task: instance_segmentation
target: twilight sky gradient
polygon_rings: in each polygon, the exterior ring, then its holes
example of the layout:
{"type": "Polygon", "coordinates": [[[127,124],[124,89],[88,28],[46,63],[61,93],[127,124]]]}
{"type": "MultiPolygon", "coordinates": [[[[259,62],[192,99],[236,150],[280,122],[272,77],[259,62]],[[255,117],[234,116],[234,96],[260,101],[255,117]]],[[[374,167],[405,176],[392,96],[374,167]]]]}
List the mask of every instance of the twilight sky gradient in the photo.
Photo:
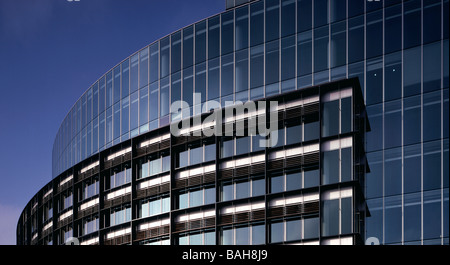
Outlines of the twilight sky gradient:
{"type": "Polygon", "coordinates": [[[72,106],[78,99],[98,78],[126,57],[154,41],[183,27],[225,10],[225,0],[80,0],[76,2],[64,0],[0,0],[0,182],[0,245],[16,243],[15,235],[18,217],[25,206],[35,193],[51,180],[51,154],[53,142],[60,124],[72,106]]]}

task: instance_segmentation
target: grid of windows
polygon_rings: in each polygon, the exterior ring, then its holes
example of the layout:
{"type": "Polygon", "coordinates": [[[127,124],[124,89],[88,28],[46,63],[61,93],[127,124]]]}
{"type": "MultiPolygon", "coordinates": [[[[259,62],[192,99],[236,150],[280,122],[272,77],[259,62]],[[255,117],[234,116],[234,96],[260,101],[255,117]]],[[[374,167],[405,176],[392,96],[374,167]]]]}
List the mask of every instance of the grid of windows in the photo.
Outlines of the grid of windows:
{"type": "MultiPolygon", "coordinates": [[[[255,99],[344,78],[359,77],[372,130],[367,135],[366,151],[371,170],[367,178],[367,196],[372,217],[367,219],[367,236],[377,236],[383,244],[423,244],[435,239],[448,243],[448,162],[448,100],[448,0],[378,1],[362,1],[358,2],[326,0],[307,1],[301,0],[262,0],[243,5],[194,24],[157,41],[121,62],[92,85],[68,113],[57,134],[53,148],[53,177],[100,151],[139,135],[169,124],[169,104],[180,98],[195,106],[209,99],[219,99],[223,106],[225,101],[255,99]],[[440,233],[427,231],[428,223],[440,229],[440,233]],[[193,92],[202,92],[200,102],[194,101],[193,92]],[[430,220],[426,216],[437,217],[430,220]]],[[[326,135],[332,135],[337,129],[331,122],[327,128],[317,123],[305,123],[281,129],[287,145],[290,132],[303,131],[303,140],[309,139],[307,126],[312,126],[326,135]]],[[[345,99],[328,103],[323,114],[332,121],[345,116],[345,99]]],[[[245,144],[246,139],[233,139],[233,144],[223,141],[231,148],[221,150],[226,157],[248,152],[247,145],[236,145],[238,140],[245,144]]],[[[189,115],[199,113],[190,108],[189,115]]]]}

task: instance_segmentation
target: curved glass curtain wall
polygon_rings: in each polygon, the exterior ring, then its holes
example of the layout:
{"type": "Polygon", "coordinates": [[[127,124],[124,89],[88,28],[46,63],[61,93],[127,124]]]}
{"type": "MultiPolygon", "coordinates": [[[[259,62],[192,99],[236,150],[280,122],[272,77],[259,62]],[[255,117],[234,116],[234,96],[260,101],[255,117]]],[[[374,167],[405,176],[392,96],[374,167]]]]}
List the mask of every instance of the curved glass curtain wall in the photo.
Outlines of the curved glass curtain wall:
{"type": "MultiPolygon", "coordinates": [[[[383,101],[392,101],[389,107],[400,109],[402,97],[406,104],[413,100],[413,96],[427,93],[431,97],[443,87],[444,95],[436,95],[448,106],[448,29],[444,21],[448,21],[448,0],[408,1],[373,2],[369,5],[365,1],[349,4],[345,1],[332,0],[297,0],[261,0],[222,13],[200,21],[158,40],[129,57],[114,67],[92,85],[74,105],[62,123],[55,139],[52,157],[52,175],[55,177],[72,166],[104,149],[143,133],[170,124],[169,107],[171,102],[182,99],[195,107],[208,100],[220,100],[222,105],[227,101],[255,99],[290,90],[348,77],[359,76],[372,121],[383,114],[383,101]],[[436,68],[432,62],[442,58],[443,62],[436,68]],[[193,96],[194,92],[201,93],[200,103],[193,96]],[[424,61],[420,62],[420,54],[423,49],[424,61]]],[[[383,148],[382,129],[369,134],[368,152],[399,146],[416,136],[405,135],[412,130],[405,130],[402,141],[401,130],[395,130],[397,138],[387,139],[383,148]]],[[[444,129],[444,135],[430,139],[448,138],[448,130],[444,129]]],[[[192,107],[188,114],[195,114],[192,107]]],[[[436,133],[441,130],[431,130],[436,133]]]]}

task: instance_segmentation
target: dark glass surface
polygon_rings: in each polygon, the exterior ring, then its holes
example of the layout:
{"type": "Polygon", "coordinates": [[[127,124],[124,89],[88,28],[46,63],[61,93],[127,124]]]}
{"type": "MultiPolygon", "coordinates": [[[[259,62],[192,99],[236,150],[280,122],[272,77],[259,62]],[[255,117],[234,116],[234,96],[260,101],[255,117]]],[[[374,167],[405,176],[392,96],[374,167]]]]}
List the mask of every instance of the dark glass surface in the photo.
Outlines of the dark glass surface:
{"type": "Polygon", "coordinates": [[[201,21],[203,22],[196,23],[195,26],[195,63],[197,64],[205,61],[206,59],[206,21],[201,21]]]}
{"type": "Polygon", "coordinates": [[[384,97],[385,101],[387,101],[401,98],[402,88],[402,75],[401,77],[402,69],[402,63],[401,52],[390,54],[385,56],[385,72],[384,89],[385,93],[384,97]]]}
{"type": "Polygon", "coordinates": [[[298,32],[309,30],[312,28],[312,13],[313,15],[312,8],[312,1],[308,0],[297,0],[297,28],[298,32]]]}
{"type": "Polygon", "coordinates": [[[265,17],[266,21],[270,21],[270,23],[265,23],[265,41],[268,42],[279,38],[279,9],[280,3],[279,5],[279,0],[266,0],[265,5],[265,10],[266,12],[265,17]]]}
{"type": "Polygon", "coordinates": [[[401,50],[402,44],[402,5],[396,5],[385,9],[385,15],[384,32],[385,42],[384,40],[385,48],[385,54],[387,54],[401,50]]]}
{"type": "Polygon", "coordinates": [[[291,35],[295,33],[295,20],[296,8],[295,10],[296,4],[296,0],[281,0],[281,37],[283,37],[291,35]]]}
{"type": "MultiPolygon", "coordinates": [[[[180,31],[171,35],[171,73],[175,73],[181,70],[181,48],[182,44],[181,37],[181,31],[180,31]]],[[[212,40],[211,43],[213,43],[212,40]]]]}
{"type": "Polygon", "coordinates": [[[421,0],[411,0],[404,3],[404,14],[403,16],[404,20],[403,24],[404,34],[404,50],[415,46],[420,45],[421,39],[421,30],[417,30],[421,28],[421,0]]]}
{"type": "Polygon", "coordinates": [[[291,36],[289,37],[283,38],[281,41],[281,80],[285,80],[290,79],[295,77],[295,45],[296,39],[295,41],[295,36],[291,36]]]}
{"type": "Polygon", "coordinates": [[[312,72],[312,31],[308,31],[303,33],[298,34],[297,51],[297,66],[298,76],[302,76],[304,75],[311,74],[312,72]]]}
{"type": "Polygon", "coordinates": [[[250,5],[250,45],[253,46],[258,45],[263,43],[264,39],[264,3],[263,1],[259,1],[250,5]]]}
{"type": "Polygon", "coordinates": [[[215,17],[208,19],[208,59],[217,58],[220,54],[220,16],[215,16],[215,17]]]}
{"type": "Polygon", "coordinates": [[[248,48],[248,40],[249,20],[249,11],[248,6],[245,6],[240,8],[236,9],[235,14],[236,15],[235,22],[235,51],[243,49],[248,48]]]}

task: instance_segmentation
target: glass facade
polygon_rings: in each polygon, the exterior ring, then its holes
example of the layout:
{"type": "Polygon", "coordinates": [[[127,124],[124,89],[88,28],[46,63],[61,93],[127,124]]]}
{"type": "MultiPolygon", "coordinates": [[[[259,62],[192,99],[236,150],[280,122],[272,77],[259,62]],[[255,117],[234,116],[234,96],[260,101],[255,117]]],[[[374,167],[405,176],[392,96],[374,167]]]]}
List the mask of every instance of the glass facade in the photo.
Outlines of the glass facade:
{"type": "MultiPolygon", "coordinates": [[[[53,178],[57,178],[78,164],[128,140],[164,127],[174,120],[198,114],[193,108],[179,117],[170,117],[169,104],[181,98],[193,107],[210,99],[219,100],[224,107],[226,101],[242,101],[253,100],[346,78],[358,77],[366,105],[371,131],[367,133],[366,150],[371,172],[367,174],[365,192],[371,215],[366,221],[366,237],[378,237],[382,244],[424,244],[431,241],[448,245],[448,56],[449,45],[448,34],[449,0],[365,1],[358,2],[327,0],[265,0],[246,2],[247,1],[227,1],[228,9],[222,13],[198,22],[153,43],[122,61],[94,83],[73,106],[58,129],[53,148],[53,178]],[[196,102],[193,93],[201,93],[200,102],[196,102]]],[[[304,142],[314,140],[320,130],[323,137],[344,133],[352,129],[348,122],[349,112],[345,98],[325,103],[322,124],[315,118],[282,129],[285,145],[296,142],[291,136],[301,131],[304,142]]],[[[340,148],[322,154],[325,164],[319,169],[301,171],[303,188],[321,181],[327,183],[336,183],[348,177],[345,157],[353,151],[340,148]]],[[[181,168],[208,162],[207,147],[204,143],[201,148],[193,147],[184,148],[172,162],[181,168]],[[196,154],[201,151],[204,158],[196,154]]],[[[247,152],[245,142],[253,142],[248,139],[224,139],[220,150],[221,158],[232,157],[247,152]]],[[[248,191],[241,192],[237,182],[221,186],[234,198],[251,197],[253,180],[247,180],[248,191]]],[[[287,191],[288,182],[298,186],[299,179],[289,178],[287,172],[282,172],[278,178],[274,176],[264,184],[284,183],[280,191],[287,191]]],[[[142,164],[142,171],[153,168],[151,159],[142,164]]],[[[154,169],[156,175],[163,171],[154,169]]],[[[153,176],[151,172],[142,177],[153,176]]],[[[337,228],[327,227],[331,232],[337,228]]],[[[287,221],[282,221],[284,229],[287,221]]]]}

